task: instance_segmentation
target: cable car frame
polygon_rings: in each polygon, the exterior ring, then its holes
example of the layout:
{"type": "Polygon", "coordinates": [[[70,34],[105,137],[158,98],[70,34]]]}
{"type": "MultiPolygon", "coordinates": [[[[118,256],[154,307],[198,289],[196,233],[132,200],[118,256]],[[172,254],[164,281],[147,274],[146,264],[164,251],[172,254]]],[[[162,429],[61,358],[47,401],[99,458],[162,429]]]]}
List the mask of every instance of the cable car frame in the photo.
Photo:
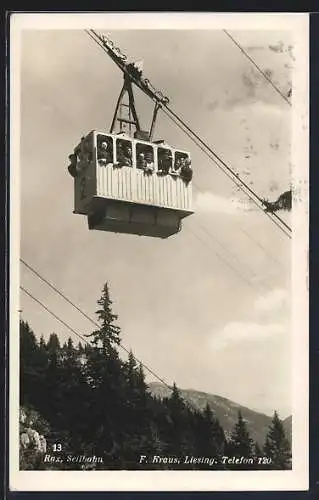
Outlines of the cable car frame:
{"type": "Polygon", "coordinates": [[[110,56],[124,72],[124,82],[120,92],[109,132],[94,130],[82,138],[70,157],[71,163],[69,171],[74,178],[74,213],[87,216],[89,229],[165,238],[180,232],[183,218],[192,214],[192,174],[190,153],[172,147],[162,140],[152,141],[158,112],[165,97],[154,93],[155,105],[149,131],[142,131],[135,105],[132,83],[139,79],[138,86],[147,85],[148,80],[141,80],[141,72],[132,64],[125,64],[113,50],[108,49],[110,56]],[[119,123],[119,132],[114,130],[119,123]],[[124,96],[128,96],[128,101],[124,102],[124,96]]]}

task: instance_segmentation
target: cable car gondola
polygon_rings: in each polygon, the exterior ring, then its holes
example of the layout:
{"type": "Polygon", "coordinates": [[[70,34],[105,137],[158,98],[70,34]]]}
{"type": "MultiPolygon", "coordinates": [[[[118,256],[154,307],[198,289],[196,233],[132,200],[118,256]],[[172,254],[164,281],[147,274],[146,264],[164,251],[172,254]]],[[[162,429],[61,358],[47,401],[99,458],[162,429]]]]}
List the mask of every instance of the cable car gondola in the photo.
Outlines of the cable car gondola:
{"type": "Polygon", "coordinates": [[[94,130],[84,136],[69,157],[70,163],[68,169],[74,180],[74,213],[87,216],[89,229],[166,238],[180,231],[182,219],[192,214],[192,175],[190,153],[172,147],[163,141],[152,141],[157,114],[161,104],[157,96],[150,131],[142,131],[135,107],[132,84],[137,77],[137,71],[132,64],[128,65],[112,50],[110,56],[124,71],[124,83],[115,110],[110,132],[94,130]],[[127,93],[129,102],[124,103],[123,99],[127,93]],[[119,132],[114,130],[119,123],[119,132]]]}

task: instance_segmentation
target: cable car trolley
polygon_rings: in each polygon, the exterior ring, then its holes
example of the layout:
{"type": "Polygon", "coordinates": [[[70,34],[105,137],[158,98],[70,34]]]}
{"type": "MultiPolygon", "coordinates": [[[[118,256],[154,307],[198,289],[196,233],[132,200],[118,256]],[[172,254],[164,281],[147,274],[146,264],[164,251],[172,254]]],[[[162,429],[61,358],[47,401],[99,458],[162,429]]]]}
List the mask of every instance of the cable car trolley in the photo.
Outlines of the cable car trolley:
{"type": "Polygon", "coordinates": [[[142,78],[142,72],[136,64],[126,64],[126,58],[107,38],[97,34],[91,30],[124,73],[124,82],[117,103],[111,126],[110,132],[94,130],[84,136],[69,157],[70,163],[68,169],[74,180],[74,213],[87,216],[89,229],[166,238],[180,231],[182,219],[192,214],[192,175],[191,158],[189,153],[172,147],[163,140],[152,141],[158,111],[163,103],[169,100],[159,92],[154,91],[148,80],[142,78]],[[132,83],[136,84],[155,101],[155,105],[150,130],[145,131],[141,129],[135,106],[132,83]],[[128,101],[123,101],[127,95],[128,101]]]}

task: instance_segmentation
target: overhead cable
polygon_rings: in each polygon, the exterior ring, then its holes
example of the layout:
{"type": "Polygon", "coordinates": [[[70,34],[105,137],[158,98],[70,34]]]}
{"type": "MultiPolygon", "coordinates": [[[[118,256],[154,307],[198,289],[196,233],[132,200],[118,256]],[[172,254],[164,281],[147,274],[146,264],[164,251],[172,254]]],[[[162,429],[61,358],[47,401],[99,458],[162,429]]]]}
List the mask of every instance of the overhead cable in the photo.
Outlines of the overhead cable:
{"type": "Polygon", "coordinates": [[[279,88],[272,80],[257,64],[254,60],[245,50],[240,44],[230,33],[230,32],[225,29],[223,29],[224,32],[240,50],[249,60],[254,66],[258,71],[268,82],[275,90],[285,101],[290,107],[292,106],[291,102],[288,98],[279,88]]]}
{"type": "MultiPolygon", "coordinates": [[[[157,99],[156,95],[151,95],[141,83],[140,79],[133,76],[134,75],[129,75],[131,80],[149,97],[154,101],[159,103],[160,107],[167,116],[185,132],[191,139],[233,182],[251,199],[260,210],[264,213],[290,238],[291,229],[285,221],[275,213],[271,212],[266,212],[263,207],[264,205],[264,200],[249,187],[224,160],[193,131],[191,127],[170,108],[165,100],[157,99]],[[281,227],[278,223],[279,222],[284,227],[281,227]]],[[[99,38],[100,36],[92,30],[86,30],[87,34],[109,55],[109,51],[103,44],[99,38]]],[[[127,73],[123,62],[119,63],[113,58],[112,59],[121,70],[127,73]]]]}
{"type": "MultiPolygon", "coordinates": [[[[29,265],[27,267],[52,289],[62,297],[67,302],[74,308],[78,311],[94,325],[100,328],[100,325],[86,314],[86,313],[61,292],[57,288],[44,278],[29,265]]],[[[35,297],[27,290],[20,285],[21,290],[25,293],[47,311],[51,315],[62,324],[89,345],[89,342],[82,336],[71,327],[58,316],[54,313],[38,299],[35,297]]],[[[171,387],[165,380],[158,375],[144,363],[138,358],[133,354],[133,358],[146,370],[158,380],[171,390],[171,387]]],[[[131,351],[121,343],[118,343],[119,347],[129,355],[131,351]]]]}

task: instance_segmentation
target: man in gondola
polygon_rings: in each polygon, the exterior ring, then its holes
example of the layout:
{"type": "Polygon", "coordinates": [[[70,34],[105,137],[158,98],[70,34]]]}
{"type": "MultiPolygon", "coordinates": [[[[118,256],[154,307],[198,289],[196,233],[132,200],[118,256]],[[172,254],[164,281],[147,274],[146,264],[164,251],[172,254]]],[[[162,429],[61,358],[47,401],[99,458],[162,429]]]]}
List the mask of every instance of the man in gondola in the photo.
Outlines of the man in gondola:
{"type": "Polygon", "coordinates": [[[98,147],[97,154],[98,158],[98,162],[105,165],[109,163],[112,163],[113,158],[111,157],[113,156],[111,151],[109,149],[108,145],[106,141],[103,141],[98,147]]]}
{"type": "Polygon", "coordinates": [[[146,164],[145,171],[146,173],[151,174],[154,170],[154,165],[153,152],[150,150],[145,152],[145,160],[146,164]]]}
{"type": "Polygon", "coordinates": [[[138,155],[137,160],[137,168],[144,170],[146,166],[146,162],[144,153],[142,152],[141,151],[138,155]]]}
{"type": "Polygon", "coordinates": [[[191,160],[187,157],[186,157],[183,162],[180,169],[180,174],[181,178],[186,182],[187,185],[192,179],[193,175],[193,171],[191,167],[191,160]]]}
{"type": "Polygon", "coordinates": [[[71,176],[74,178],[77,176],[78,172],[77,163],[78,163],[77,159],[77,155],[74,153],[70,155],[69,154],[70,165],[68,166],[68,170],[71,176]]]}
{"type": "Polygon", "coordinates": [[[123,145],[119,145],[117,151],[117,161],[114,166],[120,166],[118,167],[127,166],[132,166],[132,151],[130,147],[131,146],[125,146],[123,149],[123,145]]]}
{"type": "Polygon", "coordinates": [[[132,166],[132,150],[130,146],[126,146],[124,150],[124,154],[123,163],[125,166],[132,166]]]}
{"type": "Polygon", "coordinates": [[[170,151],[166,150],[162,151],[161,150],[161,154],[159,156],[159,173],[166,175],[168,174],[171,168],[172,164],[172,156],[170,151]]]}

